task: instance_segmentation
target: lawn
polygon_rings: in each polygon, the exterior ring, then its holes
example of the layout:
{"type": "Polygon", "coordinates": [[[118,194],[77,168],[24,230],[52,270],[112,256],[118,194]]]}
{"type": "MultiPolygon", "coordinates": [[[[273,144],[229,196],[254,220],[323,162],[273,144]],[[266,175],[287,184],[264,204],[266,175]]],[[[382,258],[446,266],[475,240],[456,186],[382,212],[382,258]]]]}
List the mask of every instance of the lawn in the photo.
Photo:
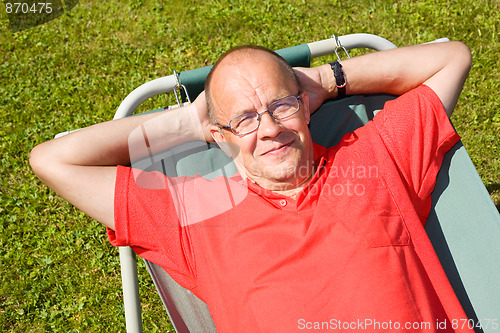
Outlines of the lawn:
{"type": "MultiPolygon", "coordinates": [[[[28,162],[29,152],[37,144],[50,139],[57,133],[111,119],[121,100],[136,87],[149,80],[180,70],[191,69],[211,64],[230,46],[252,43],[275,49],[327,38],[333,33],[340,35],[362,32],[379,34],[400,46],[426,42],[442,37],[463,41],[471,48],[474,63],[452,120],[496,205],[500,207],[500,156],[499,35],[500,3],[495,0],[408,0],[294,1],[255,0],[235,1],[146,1],[99,1],[81,0],[71,11],[45,24],[17,32],[9,30],[5,7],[1,4],[0,43],[0,143],[2,152],[0,190],[0,332],[124,332],[125,328],[117,250],[109,244],[103,227],[74,208],[45,187],[31,172],[28,162]]],[[[143,266],[139,262],[144,329],[149,332],[173,330],[143,266]]],[[[172,102],[172,98],[162,96],[144,104],[140,110],[152,109],[172,102]]]]}

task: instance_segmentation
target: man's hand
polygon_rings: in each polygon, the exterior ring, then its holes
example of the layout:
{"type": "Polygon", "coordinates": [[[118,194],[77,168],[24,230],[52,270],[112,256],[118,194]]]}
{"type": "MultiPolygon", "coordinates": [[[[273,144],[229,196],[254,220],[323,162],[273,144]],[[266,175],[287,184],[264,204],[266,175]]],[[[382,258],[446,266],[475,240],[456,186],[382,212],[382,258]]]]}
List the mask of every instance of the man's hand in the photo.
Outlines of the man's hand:
{"type": "Polygon", "coordinates": [[[211,126],[208,115],[207,103],[205,93],[203,90],[198,97],[197,97],[193,103],[196,109],[201,126],[205,142],[214,142],[214,141],[210,133],[211,126]]]}
{"type": "Polygon", "coordinates": [[[320,107],[324,101],[330,97],[330,92],[336,89],[334,84],[331,86],[333,82],[328,78],[328,72],[325,73],[325,68],[321,66],[310,68],[300,67],[295,67],[294,70],[303,88],[309,94],[309,109],[311,114],[315,112],[320,107]]]}

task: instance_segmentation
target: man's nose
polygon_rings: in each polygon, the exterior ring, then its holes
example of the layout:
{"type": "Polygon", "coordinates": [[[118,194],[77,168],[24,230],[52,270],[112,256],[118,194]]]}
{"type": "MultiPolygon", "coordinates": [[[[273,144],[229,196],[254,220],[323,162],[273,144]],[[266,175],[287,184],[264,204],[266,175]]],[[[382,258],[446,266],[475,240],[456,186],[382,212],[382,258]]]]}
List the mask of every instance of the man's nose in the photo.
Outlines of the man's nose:
{"type": "Polygon", "coordinates": [[[280,121],[271,116],[270,112],[266,112],[260,115],[260,124],[258,130],[259,137],[262,138],[271,137],[271,138],[275,137],[280,133],[283,131],[283,127],[281,125],[280,121]]]}

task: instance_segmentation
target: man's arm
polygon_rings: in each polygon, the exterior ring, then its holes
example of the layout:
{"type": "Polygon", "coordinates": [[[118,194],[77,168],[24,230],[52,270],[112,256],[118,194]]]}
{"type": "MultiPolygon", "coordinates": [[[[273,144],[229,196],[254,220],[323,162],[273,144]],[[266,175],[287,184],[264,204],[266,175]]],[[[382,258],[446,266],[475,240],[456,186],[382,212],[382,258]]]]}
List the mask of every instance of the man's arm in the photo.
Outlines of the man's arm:
{"type": "MultiPolygon", "coordinates": [[[[346,92],[350,95],[358,94],[385,93],[400,95],[422,84],[428,85],[439,97],[449,117],[455,106],[471,65],[471,55],[469,49],[462,42],[446,42],[444,43],[432,43],[376,52],[344,60],[341,62],[345,76],[347,80],[346,92]]],[[[325,99],[337,97],[337,93],[333,72],[328,64],[309,69],[303,68],[296,68],[296,72],[311,96],[311,110],[315,111],[325,99]]]]}
{"type": "Polygon", "coordinates": [[[45,184],[82,211],[114,230],[114,190],[117,165],[128,165],[133,161],[148,155],[191,140],[211,140],[211,136],[207,128],[208,121],[204,94],[201,94],[192,105],[170,111],[136,116],[94,125],[74,132],[65,136],[40,144],[33,149],[30,156],[30,163],[35,173],[45,184]]]}

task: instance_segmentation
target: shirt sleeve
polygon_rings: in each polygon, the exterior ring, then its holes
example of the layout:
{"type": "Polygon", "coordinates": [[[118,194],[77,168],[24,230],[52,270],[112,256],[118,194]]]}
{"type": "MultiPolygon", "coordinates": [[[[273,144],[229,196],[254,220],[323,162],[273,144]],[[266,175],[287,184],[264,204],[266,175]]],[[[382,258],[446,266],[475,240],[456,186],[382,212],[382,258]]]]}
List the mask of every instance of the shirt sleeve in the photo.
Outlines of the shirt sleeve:
{"type": "Polygon", "coordinates": [[[170,274],[173,279],[186,288],[193,289],[196,285],[195,279],[196,273],[194,257],[190,241],[189,228],[181,225],[168,185],[168,178],[159,172],[145,172],[135,169],[119,166],[117,172],[115,191],[114,211],[115,231],[108,229],[108,236],[111,243],[115,246],[130,246],[140,256],[161,266],[170,274]]]}
{"type": "Polygon", "coordinates": [[[432,89],[425,85],[421,85],[392,101],[387,102],[383,110],[374,117],[374,124],[378,131],[409,192],[417,211],[428,214],[430,207],[430,196],[435,186],[436,178],[441,166],[444,156],[460,138],[449,121],[441,101],[432,89]]]}

